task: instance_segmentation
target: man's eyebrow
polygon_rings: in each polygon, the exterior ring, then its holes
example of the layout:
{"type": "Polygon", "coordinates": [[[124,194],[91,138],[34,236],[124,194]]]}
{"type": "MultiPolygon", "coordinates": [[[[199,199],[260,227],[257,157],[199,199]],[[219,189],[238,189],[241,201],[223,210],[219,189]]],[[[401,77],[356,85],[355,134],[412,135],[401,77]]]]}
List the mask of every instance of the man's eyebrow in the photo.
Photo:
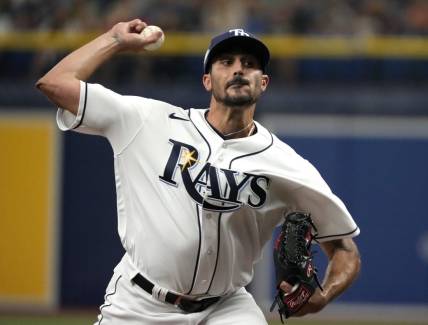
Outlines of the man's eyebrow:
{"type": "Polygon", "coordinates": [[[223,53],[221,54],[217,55],[215,59],[226,58],[234,57],[236,55],[242,56],[244,58],[250,58],[257,59],[253,54],[247,53],[223,53]]]}
{"type": "Polygon", "coordinates": [[[217,60],[220,59],[233,57],[233,54],[229,53],[221,53],[223,54],[219,54],[216,58],[217,60]]]}

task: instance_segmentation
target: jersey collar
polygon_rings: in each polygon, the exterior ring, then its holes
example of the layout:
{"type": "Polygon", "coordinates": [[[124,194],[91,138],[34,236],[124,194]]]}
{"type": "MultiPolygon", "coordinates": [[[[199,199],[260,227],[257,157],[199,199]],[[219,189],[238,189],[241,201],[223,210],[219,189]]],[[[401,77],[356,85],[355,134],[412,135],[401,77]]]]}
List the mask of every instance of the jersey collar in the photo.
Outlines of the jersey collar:
{"type": "Polygon", "coordinates": [[[248,137],[229,139],[224,139],[208,122],[205,117],[206,113],[209,109],[195,109],[193,108],[189,110],[189,117],[195,126],[201,133],[205,135],[208,142],[215,146],[219,145],[220,146],[232,147],[236,150],[249,153],[259,151],[271,145],[272,141],[272,134],[258,122],[254,121],[258,132],[248,137]]]}

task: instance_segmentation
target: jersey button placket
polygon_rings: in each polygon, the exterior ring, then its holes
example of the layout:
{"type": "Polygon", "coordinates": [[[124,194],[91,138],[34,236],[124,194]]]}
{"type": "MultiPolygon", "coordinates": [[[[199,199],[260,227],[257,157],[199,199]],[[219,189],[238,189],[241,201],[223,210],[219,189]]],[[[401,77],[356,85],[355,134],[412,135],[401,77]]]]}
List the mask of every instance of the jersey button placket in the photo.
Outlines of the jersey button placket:
{"type": "Polygon", "coordinates": [[[215,213],[208,211],[202,211],[201,226],[202,238],[202,242],[200,260],[199,267],[197,273],[196,283],[198,283],[197,292],[205,292],[209,289],[210,281],[214,271],[216,259],[215,249],[213,248],[217,246],[218,235],[217,232],[218,225],[217,224],[217,218],[215,218],[215,213]]]}
{"type": "MultiPolygon", "coordinates": [[[[195,281],[198,287],[197,292],[204,293],[208,291],[215,267],[217,257],[216,250],[218,242],[218,219],[219,215],[218,213],[201,209],[201,233],[202,243],[200,253],[200,261],[195,281]]],[[[214,164],[222,162],[223,156],[220,148],[217,158],[212,159],[214,164]]],[[[209,195],[211,191],[207,190],[201,193],[204,201],[210,201],[209,195]]],[[[225,148],[227,145],[223,143],[221,147],[225,148]]]]}

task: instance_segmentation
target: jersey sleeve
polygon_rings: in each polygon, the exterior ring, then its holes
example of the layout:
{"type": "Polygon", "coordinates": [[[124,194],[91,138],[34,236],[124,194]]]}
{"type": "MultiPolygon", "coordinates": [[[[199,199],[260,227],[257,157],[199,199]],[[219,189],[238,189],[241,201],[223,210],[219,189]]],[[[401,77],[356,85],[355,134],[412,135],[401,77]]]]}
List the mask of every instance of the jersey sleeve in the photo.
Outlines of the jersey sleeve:
{"type": "Polygon", "coordinates": [[[321,242],[341,238],[358,236],[360,230],[354,220],[344,203],[331,189],[319,172],[311,163],[296,153],[294,150],[281,142],[281,151],[278,151],[276,156],[281,158],[274,169],[275,181],[273,187],[277,197],[281,200],[287,203],[289,212],[294,211],[301,211],[310,213],[318,232],[317,240],[321,242]]]}
{"type": "Polygon", "coordinates": [[[57,123],[60,129],[64,131],[70,130],[82,133],[103,136],[107,138],[112,146],[115,153],[119,153],[131,140],[141,126],[143,119],[149,114],[150,106],[149,99],[139,98],[139,106],[135,105],[135,97],[131,96],[124,96],[114,92],[98,84],[92,84],[80,81],[80,96],[77,116],[61,108],[57,110],[57,123]]]}
{"type": "Polygon", "coordinates": [[[305,168],[306,180],[302,179],[301,185],[290,194],[297,210],[309,212],[317,229],[317,240],[321,242],[335,239],[358,236],[360,230],[343,201],[333,192],[314,166],[305,160],[305,168]]]}

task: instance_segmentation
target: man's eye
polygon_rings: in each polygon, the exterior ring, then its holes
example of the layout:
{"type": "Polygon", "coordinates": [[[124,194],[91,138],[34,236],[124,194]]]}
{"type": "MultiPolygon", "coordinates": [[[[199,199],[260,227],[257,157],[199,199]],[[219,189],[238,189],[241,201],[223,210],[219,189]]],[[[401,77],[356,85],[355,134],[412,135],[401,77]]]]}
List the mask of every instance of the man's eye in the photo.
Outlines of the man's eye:
{"type": "Polygon", "coordinates": [[[230,65],[232,62],[232,60],[228,59],[223,59],[220,61],[222,65],[230,65]]]}
{"type": "Polygon", "coordinates": [[[248,68],[254,67],[255,63],[254,62],[250,60],[247,60],[243,62],[243,65],[246,67],[250,67],[248,68]]]}

